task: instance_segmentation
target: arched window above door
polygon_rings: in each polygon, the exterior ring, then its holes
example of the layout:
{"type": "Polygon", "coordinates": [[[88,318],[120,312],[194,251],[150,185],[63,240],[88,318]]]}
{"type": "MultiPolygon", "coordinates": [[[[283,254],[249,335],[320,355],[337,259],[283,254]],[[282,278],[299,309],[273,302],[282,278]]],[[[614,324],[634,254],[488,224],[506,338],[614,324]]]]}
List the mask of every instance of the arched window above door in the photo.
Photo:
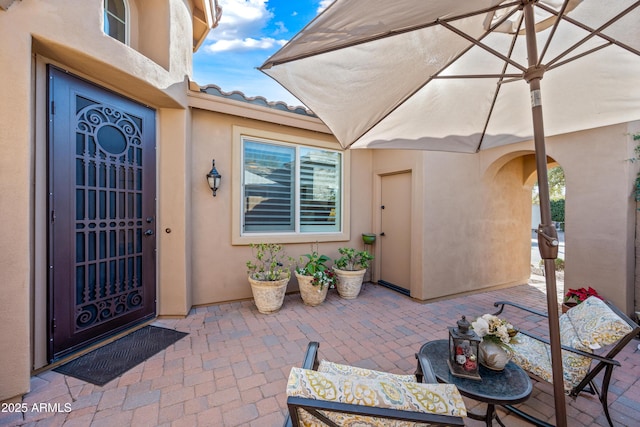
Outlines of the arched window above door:
{"type": "Polygon", "coordinates": [[[128,6],[126,0],[104,0],[104,32],[108,35],[128,45],[128,6]]]}

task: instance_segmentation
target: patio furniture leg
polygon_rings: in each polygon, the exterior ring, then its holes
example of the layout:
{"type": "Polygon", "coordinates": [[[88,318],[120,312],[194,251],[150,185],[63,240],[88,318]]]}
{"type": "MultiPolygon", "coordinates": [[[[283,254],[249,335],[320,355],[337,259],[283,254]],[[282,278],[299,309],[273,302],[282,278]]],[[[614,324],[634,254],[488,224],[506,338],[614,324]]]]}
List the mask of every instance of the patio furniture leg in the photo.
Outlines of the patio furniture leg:
{"type": "MultiPolygon", "coordinates": [[[[602,385],[602,388],[598,394],[599,399],[601,402],[608,422],[610,427],[614,427],[610,415],[608,405],[608,390],[611,377],[612,376],[613,366],[608,366],[606,368],[602,385]]],[[[597,393],[598,389],[594,387],[594,389],[597,393]]]]}

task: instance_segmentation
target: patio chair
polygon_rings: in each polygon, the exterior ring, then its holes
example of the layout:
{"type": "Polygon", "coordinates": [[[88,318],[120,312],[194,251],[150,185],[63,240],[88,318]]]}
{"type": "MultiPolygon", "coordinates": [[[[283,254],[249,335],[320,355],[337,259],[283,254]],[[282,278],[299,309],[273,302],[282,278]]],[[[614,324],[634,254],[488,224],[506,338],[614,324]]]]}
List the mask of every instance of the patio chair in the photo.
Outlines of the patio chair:
{"type": "MultiPolygon", "coordinates": [[[[583,391],[597,396],[601,403],[609,425],[613,426],[608,408],[607,397],[610,382],[614,368],[621,364],[614,358],[630,341],[640,333],[640,327],[615,306],[596,297],[590,297],[582,303],[569,310],[559,318],[565,392],[574,399],[583,391]],[[604,370],[600,388],[596,385],[594,378],[604,370]],[[593,350],[599,350],[597,355],[593,350]]],[[[532,334],[521,329],[512,346],[513,353],[513,361],[527,371],[532,378],[552,383],[549,340],[532,334]]],[[[495,315],[500,315],[506,306],[511,306],[542,317],[547,317],[547,314],[512,302],[500,301],[493,304],[500,310],[495,315]]],[[[550,425],[517,408],[510,406],[505,406],[512,412],[538,425],[550,425]]]]}
{"type": "Polygon", "coordinates": [[[319,342],[310,342],[301,368],[295,367],[291,370],[287,387],[287,404],[289,412],[283,427],[313,426],[332,427],[351,425],[378,427],[441,425],[463,426],[466,409],[461,396],[454,385],[438,384],[427,359],[420,357],[426,383],[418,383],[414,375],[398,375],[329,362],[324,360],[319,362],[317,357],[319,342]]]}

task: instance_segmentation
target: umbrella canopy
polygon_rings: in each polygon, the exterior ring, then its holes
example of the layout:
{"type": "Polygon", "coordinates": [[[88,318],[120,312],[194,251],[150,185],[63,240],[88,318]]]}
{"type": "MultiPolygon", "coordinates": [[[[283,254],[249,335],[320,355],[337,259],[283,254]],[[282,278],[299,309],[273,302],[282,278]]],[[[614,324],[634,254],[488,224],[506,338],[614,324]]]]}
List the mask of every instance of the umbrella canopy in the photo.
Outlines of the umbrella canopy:
{"type": "Polygon", "coordinates": [[[337,0],[259,68],[286,88],[324,121],[344,148],[381,148],[435,150],[470,153],[522,141],[534,139],[540,194],[541,224],[538,229],[540,251],[545,264],[556,419],[557,425],[566,426],[566,418],[559,333],[554,260],[557,256],[557,234],[551,223],[544,137],[637,120],[640,113],[640,0],[486,0],[462,1],[440,0],[337,0]]]}
{"type": "Polygon", "coordinates": [[[520,24],[522,3],[534,3],[537,22],[542,20],[537,37],[541,50],[539,67],[544,72],[545,134],[552,135],[630,121],[637,118],[640,110],[639,61],[636,56],[640,50],[640,12],[635,1],[570,0],[565,18],[557,27],[553,26],[555,16],[564,4],[561,0],[535,1],[476,0],[472,2],[413,0],[350,0],[335,2],[263,65],[261,70],[279,82],[322,119],[345,148],[400,148],[471,152],[532,138],[529,87],[521,82],[529,70],[526,38],[516,36],[525,29],[520,24]]]}

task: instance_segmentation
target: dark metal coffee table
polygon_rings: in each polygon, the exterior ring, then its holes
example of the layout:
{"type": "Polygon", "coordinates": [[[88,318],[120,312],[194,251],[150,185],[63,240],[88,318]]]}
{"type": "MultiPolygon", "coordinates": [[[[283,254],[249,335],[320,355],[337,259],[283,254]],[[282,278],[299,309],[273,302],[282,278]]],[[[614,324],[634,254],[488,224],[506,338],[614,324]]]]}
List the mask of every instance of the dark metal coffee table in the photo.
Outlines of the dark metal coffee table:
{"type": "MultiPolygon", "coordinates": [[[[487,403],[487,409],[484,415],[468,412],[468,416],[473,419],[485,421],[487,426],[491,426],[494,419],[504,427],[495,410],[495,405],[510,405],[527,401],[532,391],[532,384],[526,372],[514,363],[510,361],[503,371],[493,371],[480,365],[480,371],[481,381],[453,376],[450,372],[447,362],[449,351],[448,340],[437,340],[428,342],[421,347],[419,353],[427,357],[432,366],[436,377],[439,382],[452,384],[456,385],[462,395],[477,401],[487,403]]],[[[418,363],[417,377],[422,375],[420,364],[418,363]]]]}

